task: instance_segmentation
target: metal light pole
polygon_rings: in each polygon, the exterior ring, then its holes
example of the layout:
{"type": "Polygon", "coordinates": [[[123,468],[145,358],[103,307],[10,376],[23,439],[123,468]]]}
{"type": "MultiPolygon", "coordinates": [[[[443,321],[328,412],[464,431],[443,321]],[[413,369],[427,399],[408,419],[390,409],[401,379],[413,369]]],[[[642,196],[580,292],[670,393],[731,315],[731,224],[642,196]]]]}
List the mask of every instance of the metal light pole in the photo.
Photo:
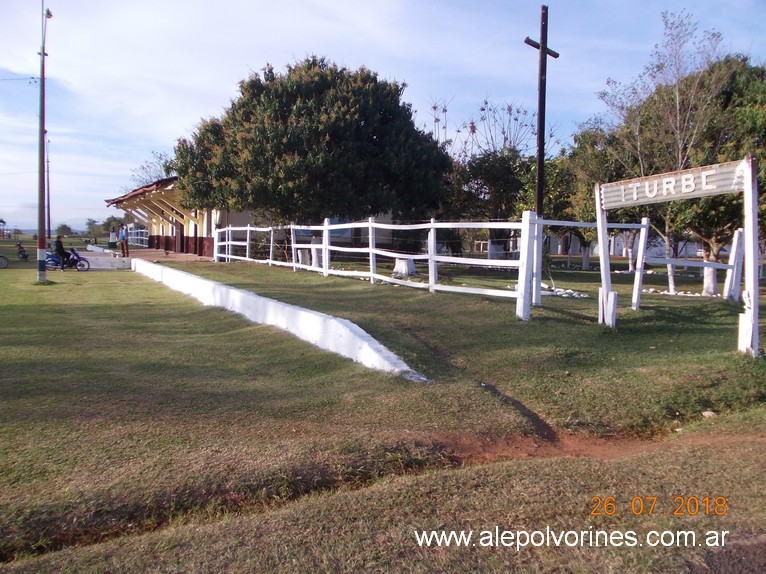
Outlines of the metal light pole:
{"type": "Polygon", "coordinates": [[[40,94],[39,127],[38,190],[37,261],[38,270],[37,275],[37,282],[46,282],[46,270],[45,266],[46,250],[46,233],[45,216],[46,212],[45,141],[45,62],[45,45],[47,22],[52,16],[50,10],[46,9],[42,0],[42,24],[40,60],[40,94]]]}

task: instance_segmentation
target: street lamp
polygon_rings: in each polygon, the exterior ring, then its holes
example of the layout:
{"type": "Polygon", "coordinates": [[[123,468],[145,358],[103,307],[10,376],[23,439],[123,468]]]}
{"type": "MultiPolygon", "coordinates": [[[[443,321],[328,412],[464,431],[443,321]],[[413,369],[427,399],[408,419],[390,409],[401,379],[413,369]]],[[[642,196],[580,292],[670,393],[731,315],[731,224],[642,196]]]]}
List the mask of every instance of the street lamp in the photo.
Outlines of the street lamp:
{"type": "Polygon", "coordinates": [[[52,14],[44,5],[45,0],[42,0],[42,26],[40,58],[40,89],[38,171],[38,213],[37,246],[37,282],[46,282],[46,270],[45,266],[46,252],[46,230],[45,219],[46,207],[45,146],[45,60],[46,54],[45,47],[47,20],[52,18],[52,14]]]}

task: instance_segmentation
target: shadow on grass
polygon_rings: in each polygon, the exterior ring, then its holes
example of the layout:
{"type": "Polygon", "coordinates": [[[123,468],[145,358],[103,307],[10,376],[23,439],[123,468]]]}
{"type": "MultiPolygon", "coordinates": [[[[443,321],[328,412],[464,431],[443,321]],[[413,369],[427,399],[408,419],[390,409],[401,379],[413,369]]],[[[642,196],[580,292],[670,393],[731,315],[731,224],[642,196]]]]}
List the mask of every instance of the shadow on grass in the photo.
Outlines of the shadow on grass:
{"type": "Polygon", "coordinates": [[[556,430],[534,411],[530,409],[520,401],[502,392],[493,385],[480,381],[479,386],[497,398],[502,402],[509,405],[518,411],[530,424],[536,436],[548,442],[555,443],[559,440],[556,430]]]}
{"type": "Polygon", "coordinates": [[[238,513],[264,511],[308,495],[331,491],[363,488],[384,477],[416,473],[431,469],[458,467],[461,463],[460,459],[435,443],[409,442],[400,441],[351,456],[323,462],[309,461],[299,467],[293,466],[276,469],[262,476],[242,475],[229,475],[225,477],[203,477],[193,483],[185,484],[169,492],[157,492],[149,496],[130,499],[104,497],[89,501],[61,502],[56,507],[46,504],[20,509],[0,526],[0,563],[12,561],[28,555],[40,555],[70,547],[94,544],[125,535],[134,535],[149,532],[166,527],[238,513]]]}

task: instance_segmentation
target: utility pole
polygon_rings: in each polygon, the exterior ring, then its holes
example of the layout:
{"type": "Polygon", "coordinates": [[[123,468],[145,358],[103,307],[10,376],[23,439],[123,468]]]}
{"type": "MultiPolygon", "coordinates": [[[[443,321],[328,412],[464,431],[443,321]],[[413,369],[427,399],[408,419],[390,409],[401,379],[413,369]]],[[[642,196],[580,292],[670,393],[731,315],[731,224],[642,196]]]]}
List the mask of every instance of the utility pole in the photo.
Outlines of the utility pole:
{"type": "Polygon", "coordinates": [[[46,141],[46,195],[47,217],[47,239],[50,240],[51,238],[51,211],[50,188],[50,155],[49,151],[50,141],[48,138],[46,141]]]}
{"type": "Polygon", "coordinates": [[[47,20],[52,17],[52,13],[44,6],[45,0],[42,0],[42,38],[40,54],[40,91],[39,114],[38,185],[38,215],[37,238],[37,281],[43,283],[47,281],[45,264],[46,254],[46,183],[45,165],[46,149],[45,140],[46,136],[45,123],[45,59],[47,55],[45,51],[45,45],[47,25],[47,20]]]}
{"type": "Polygon", "coordinates": [[[545,116],[546,96],[547,56],[559,58],[559,53],[549,49],[547,44],[548,26],[548,6],[541,5],[541,20],[540,43],[536,42],[528,37],[524,38],[525,43],[539,50],[538,101],[537,134],[537,170],[535,204],[535,210],[538,216],[542,218],[543,210],[545,179],[544,169],[545,151],[545,116]]]}

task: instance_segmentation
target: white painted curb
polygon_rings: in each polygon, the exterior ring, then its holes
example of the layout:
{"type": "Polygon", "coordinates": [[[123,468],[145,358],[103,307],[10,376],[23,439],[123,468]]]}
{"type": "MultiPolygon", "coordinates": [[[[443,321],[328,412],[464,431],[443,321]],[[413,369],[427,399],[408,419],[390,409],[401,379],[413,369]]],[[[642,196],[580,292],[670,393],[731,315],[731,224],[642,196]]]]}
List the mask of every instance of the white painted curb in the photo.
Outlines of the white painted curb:
{"type": "Polygon", "coordinates": [[[205,305],[220,307],[240,314],[253,322],[275,326],[292,334],[320,348],[342,355],[370,368],[402,376],[412,380],[423,381],[427,379],[414,371],[401,359],[352,322],[257,295],[251,292],[228,286],[181,271],[139,259],[132,258],[132,270],[198,300],[205,305]]]}

